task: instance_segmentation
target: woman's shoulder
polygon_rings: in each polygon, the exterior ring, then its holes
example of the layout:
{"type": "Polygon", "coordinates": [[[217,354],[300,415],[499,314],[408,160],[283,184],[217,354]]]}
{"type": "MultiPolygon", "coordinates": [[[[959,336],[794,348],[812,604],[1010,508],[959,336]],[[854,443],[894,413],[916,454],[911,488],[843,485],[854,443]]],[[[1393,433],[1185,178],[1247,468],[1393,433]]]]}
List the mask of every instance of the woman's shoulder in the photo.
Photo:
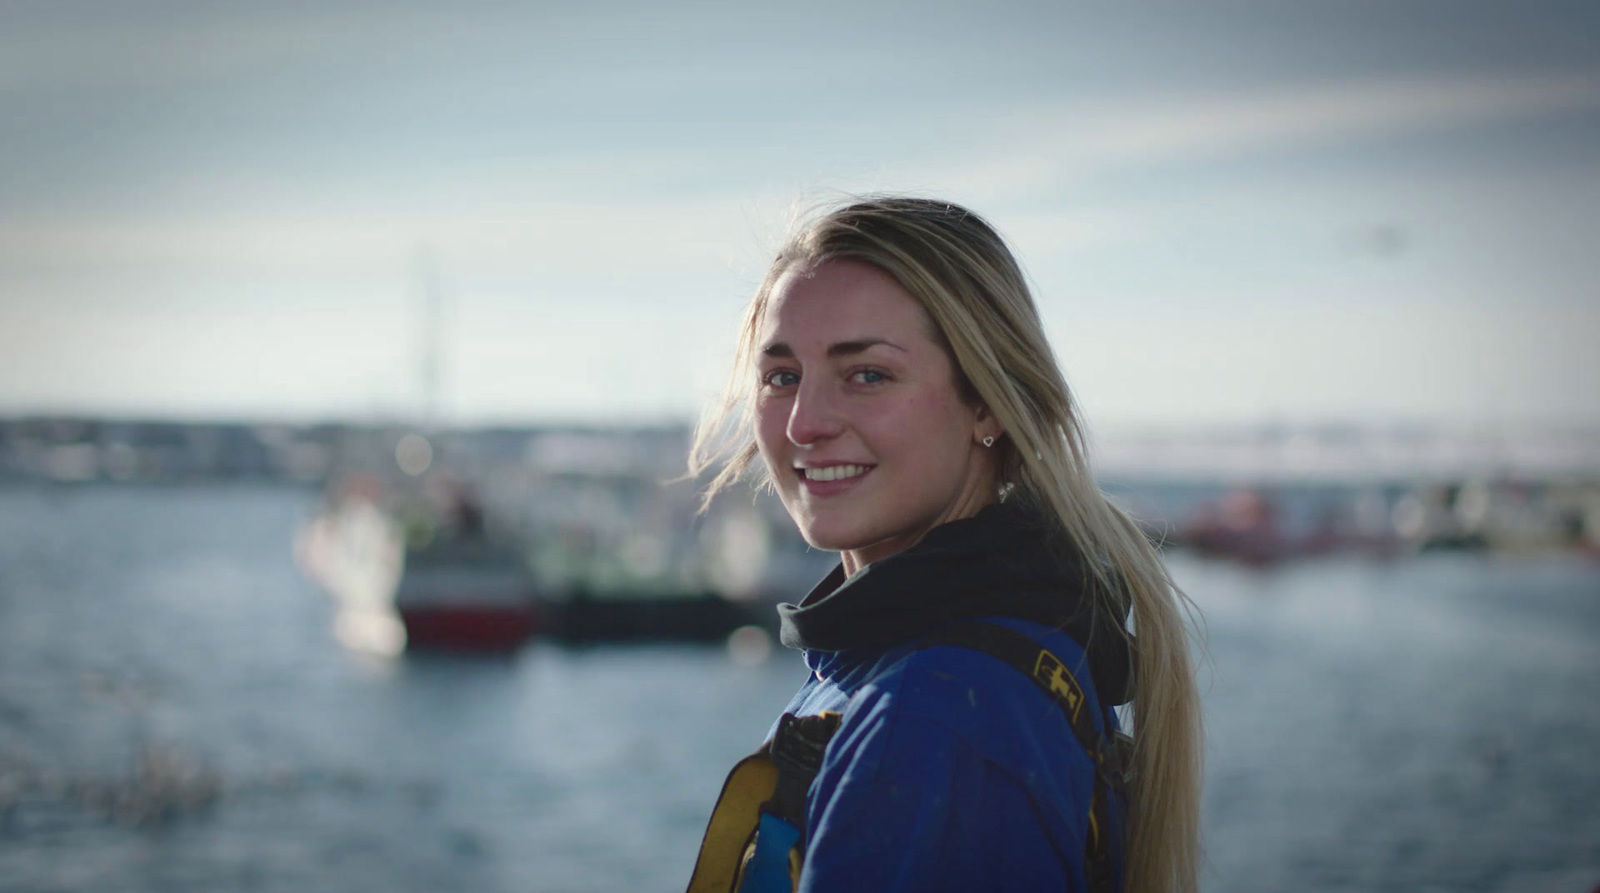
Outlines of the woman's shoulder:
{"type": "MultiPolygon", "coordinates": [[[[1001,658],[977,648],[953,645],[903,649],[896,659],[881,662],[877,673],[851,696],[841,731],[869,726],[880,732],[891,732],[896,725],[912,722],[923,736],[931,732],[961,739],[989,759],[1003,766],[1018,767],[1081,753],[1068,721],[1052,699],[1031,676],[1001,658]]],[[[1064,633],[1029,621],[999,618],[990,621],[1027,635],[1056,658],[1074,678],[1083,678],[1082,689],[1098,715],[1083,649],[1064,633]]],[[[1080,754],[1084,765],[1090,764],[1088,754],[1080,754]]]]}
{"type": "Polygon", "coordinates": [[[1027,638],[1016,637],[1016,642],[1029,644],[1026,672],[1017,665],[1019,659],[998,646],[1006,645],[968,635],[935,634],[926,642],[914,643],[892,651],[874,667],[861,689],[893,689],[911,695],[907,707],[949,706],[946,701],[965,702],[969,708],[977,706],[980,694],[985,692],[1008,698],[1029,695],[1029,702],[1044,694],[1031,674],[1036,656],[1044,651],[1078,680],[1089,698],[1096,701],[1085,649],[1065,632],[1036,622],[1007,617],[990,617],[969,626],[997,626],[1027,638]]]}

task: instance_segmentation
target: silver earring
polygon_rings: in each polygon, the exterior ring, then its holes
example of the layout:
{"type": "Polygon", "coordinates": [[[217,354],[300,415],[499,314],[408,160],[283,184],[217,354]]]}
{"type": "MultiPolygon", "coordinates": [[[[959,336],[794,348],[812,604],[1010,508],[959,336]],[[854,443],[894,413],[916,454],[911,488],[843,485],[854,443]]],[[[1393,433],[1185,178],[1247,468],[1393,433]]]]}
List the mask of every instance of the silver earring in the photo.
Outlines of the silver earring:
{"type": "Polygon", "coordinates": [[[993,436],[985,436],[981,442],[985,448],[989,448],[993,446],[995,439],[993,436]]]}

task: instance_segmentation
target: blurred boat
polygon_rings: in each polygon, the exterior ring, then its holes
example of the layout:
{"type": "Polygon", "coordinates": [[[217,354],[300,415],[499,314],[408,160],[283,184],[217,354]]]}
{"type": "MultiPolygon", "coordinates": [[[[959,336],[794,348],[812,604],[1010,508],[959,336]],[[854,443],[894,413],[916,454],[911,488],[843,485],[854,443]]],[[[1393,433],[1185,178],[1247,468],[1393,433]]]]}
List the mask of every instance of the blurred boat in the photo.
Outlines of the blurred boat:
{"type": "Polygon", "coordinates": [[[1403,543],[1416,552],[1487,552],[1508,554],[1595,554],[1600,551],[1600,486],[1582,480],[1534,482],[1506,478],[1472,478],[1461,481],[1435,482],[1417,486],[1395,505],[1394,525],[1403,543]]]}
{"type": "Polygon", "coordinates": [[[407,649],[495,652],[515,650],[539,629],[541,614],[537,591],[522,551],[510,543],[496,542],[478,529],[438,536],[407,549],[392,603],[405,630],[407,649]]]}
{"type": "Polygon", "coordinates": [[[670,478],[686,448],[687,429],[637,431],[563,430],[495,436],[395,430],[387,436],[346,445],[337,458],[348,470],[329,482],[323,508],[302,535],[307,571],[341,602],[338,638],[358,649],[393,654],[405,650],[510,651],[536,636],[569,643],[652,641],[721,642],[740,631],[748,637],[776,632],[775,601],[799,597],[837,563],[837,555],[808,548],[775,500],[722,499],[700,514],[697,482],[670,478]]]}
{"type": "Polygon", "coordinates": [[[377,476],[356,473],[329,487],[322,509],[297,532],[295,539],[295,561],[304,574],[333,597],[336,607],[333,628],[335,638],[354,651],[391,657],[404,649],[407,635],[392,603],[405,552],[400,532],[384,509],[385,485],[377,476]]]}
{"type": "Polygon", "coordinates": [[[1373,491],[1336,494],[1300,494],[1298,499],[1288,491],[1254,487],[1231,489],[1215,499],[1201,503],[1166,540],[1205,556],[1224,559],[1260,568],[1291,560],[1341,553],[1386,556],[1394,553],[1397,541],[1389,524],[1383,495],[1373,491]]]}
{"type": "MultiPolygon", "coordinates": [[[[587,504],[589,517],[570,515],[535,539],[537,573],[545,580],[541,636],[575,644],[652,641],[724,642],[738,630],[759,626],[769,637],[776,633],[776,586],[791,573],[787,543],[779,542],[754,505],[726,504],[706,524],[698,523],[691,504],[662,507],[662,500],[695,495],[691,488],[678,495],[656,487],[600,487],[593,480],[583,483],[588,499],[573,499],[564,504],[587,504]],[[616,505],[605,506],[601,493],[623,497],[616,505]]],[[[808,588],[820,574],[806,564],[800,571],[808,588]]]]}
{"type": "Polygon", "coordinates": [[[492,533],[485,524],[482,510],[470,488],[454,485],[444,506],[408,500],[397,510],[394,489],[372,475],[353,475],[333,488],[326,507],[302,529],[296,549],[304,572],[332,595],[338,605],[334,634],[341,642],[358,651],[391,656],[405,650],[437,650],[503,652],[518,647],[539,629],[540,613],[537,587],[523,551],[513,539],[492,533]]]}
{"type": "Polygon", "coordinates": [[[432,499],[409,501],[399,514],[406,550],[391,602],[405,630],[407,650],[504,652],[516,649],[539,629],[541,614],[538,586],[529,566],[529,556],[516,536],[486,523],[485,509],[475,485],[446,473],[432,479],[432,499]]]}
{"type": "Polygon", "coordinates": [[[1302,551],[1301,544],[1293,540],[1284,529],[1274,502],[1264,493],[1255,489],[1238,489],[1205,506],[1186,524],[1178,530],[1175,540],[1203,555],[1230,559],[1250,566],[1265,566],[1290,558],[1302,551]]]}

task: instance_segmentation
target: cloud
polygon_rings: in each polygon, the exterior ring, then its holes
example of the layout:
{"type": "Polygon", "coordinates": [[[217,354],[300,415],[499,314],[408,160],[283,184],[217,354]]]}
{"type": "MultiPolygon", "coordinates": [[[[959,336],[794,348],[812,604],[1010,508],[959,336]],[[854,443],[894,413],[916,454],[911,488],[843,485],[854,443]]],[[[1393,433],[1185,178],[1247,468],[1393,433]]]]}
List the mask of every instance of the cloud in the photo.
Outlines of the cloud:
{"type": "Polygon", "coordinates": [[[1083,155],[1104,161],[1143,162],[1242,154],[1264,149],[1317,145],[1492,122],[1546,112],[1588,111],[1600,107],[1600,73],[1501,80],[1364,80],[1273,93],[1169,105],[1089,123],[1074,141],[1083,155]]]}
{"type": "Polygon", "coordinates": [[[1600,380],[1600,357],[1590,348],[1591,334],[1600,324],[1600,308],[1564,306],[1520,307],[1472,307],[1444,302],[1403,304],[1354,298],[1294,314],[1268,306],[1249,311],[1170,314],[1157,323],[1145,314],[1105,312],[1090,319],[1066,319],[1051,328],[1071,380],[1093,419],[1124,423],[1192,422],[1273,418],[1306,421],[1342,418],[1491,419],[1537,418],[1600,422],[1600,397],[1578,383],[1600,380]]]}
{"type": "MultiPolygon", "coordinates": [[[[519,25],[526,31],[529,19],[504,12],[462,17],[447,9],[407,8],[360,9],[355,7],[218,9],[200,5],[161,16],[139,11],[107,8],[76,20],[70,12],[46,13],[40,23],[14,22],[0,40],[0,92],[21,93],[47,87],[92,88],[171,87],[310,68],[335,71],[351,62],[368,65],[409,57],[413,66],[433,62],[442,54],[464,56],[463,43],[493,39],[498,47],[512,45],[519,25]]],[[[550,22],[557,14],[543,11],[534,22],[550,22]]]]}
{"type": "Polygon", "coordinates": [[[1493,125],[1541,114],[1585,114],[1600,110],[1600,72],[1494,79],[1365,79],[1298,86],[1251,94],[1175,96],[1116,107],[1071,105],[1056,101],[1021,106],[993,113],[991,148],[957,156],[949,156],[902,171],[912,181],[937,182],[993,199],[1028,197],[1118,169],[1214,162],[1265,151],[1302,150],[1472,126],[1493,125]]]}
{"type": "Polygon", "coordinates": [[[582,274],[584,270],[648,269],[654,273],[726,269],[746,263],[760,240],[753,231],[748,203],[719,199],[692,201],[593,202],[570,200],[538,202],[493,202],[432,213],[410,208],[385,213],[365,207],[328,211],[145,215],[0,219],[0,271],[53,270],[129,265],[225,267],[237,270],[337,270],[392,265],[425,247],[447,260],[485,272],[582,274]]]}

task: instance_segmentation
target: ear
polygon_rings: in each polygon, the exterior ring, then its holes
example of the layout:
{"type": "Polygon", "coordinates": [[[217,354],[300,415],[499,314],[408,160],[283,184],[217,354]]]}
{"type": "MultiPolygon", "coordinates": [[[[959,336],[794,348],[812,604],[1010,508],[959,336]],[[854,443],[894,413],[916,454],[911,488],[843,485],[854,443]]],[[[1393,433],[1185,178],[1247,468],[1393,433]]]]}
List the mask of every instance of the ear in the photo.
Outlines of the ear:
{"type": "Polygon", "coordinates": [[[974,441],[980,444],[987,438],[992,438],[997,442],[1005,433],[1003,427],[986,405],[979,404],[975,413],[974,441]]]}

